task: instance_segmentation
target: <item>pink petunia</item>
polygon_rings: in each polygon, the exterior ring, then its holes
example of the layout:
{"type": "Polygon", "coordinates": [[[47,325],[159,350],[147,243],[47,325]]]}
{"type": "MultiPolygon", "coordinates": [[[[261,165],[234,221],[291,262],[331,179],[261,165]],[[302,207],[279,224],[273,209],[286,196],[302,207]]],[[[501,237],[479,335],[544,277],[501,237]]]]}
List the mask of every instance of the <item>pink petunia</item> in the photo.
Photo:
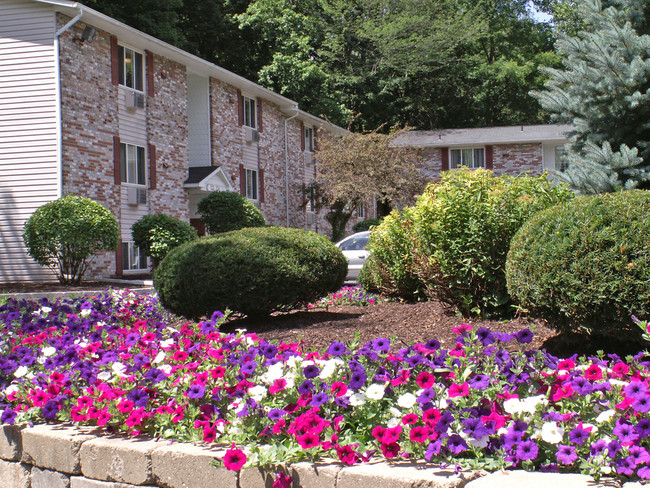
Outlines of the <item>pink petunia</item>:
{"type": "Polygon", "coordinates": [[[331,384],[330,390],[333,395],[338,398],[343,396],[347,393],[348,389],[346,384],[340,381],[336,381],[331,384]]]}
{"type": "Polygon", "coordinates": [[[285,379],[284,378],[280,378],[275,380],[273,384],[269,387],[269,392],[272,396],[273,395],[284,390],[286,387],[287,383],[285,379]]]}
{"type": "Polygon", "coordinates": [[[465,382],[462,384],[452,383],[449,389],[449,397],[452,398],[459,397],[463,397],[469,395],[469,386],[467,382],[465,382]]]}
{"type": "Polygon", "coordinates": [[[423,371],[419,373],[419,374],[416,380],[417,385],[421,388],[426,389],[431,388],[435,383],[435,376],[431,373],[427,371],[423,371]]]}
{"type": "Polygon", "coordinates": [[[307,449],[318,447],[320,444],[320,439],[318,435],[309,432],[295,438],[302,449],[307,449]]]}
{"type": "Polygon", "coordinates": [[[225,454],[223,460],[224,465],[228,470],[235,471],[239,471],[243,467],[247,460],[247,457],[243,451],[239,449],[228,449],[225,454]]]}

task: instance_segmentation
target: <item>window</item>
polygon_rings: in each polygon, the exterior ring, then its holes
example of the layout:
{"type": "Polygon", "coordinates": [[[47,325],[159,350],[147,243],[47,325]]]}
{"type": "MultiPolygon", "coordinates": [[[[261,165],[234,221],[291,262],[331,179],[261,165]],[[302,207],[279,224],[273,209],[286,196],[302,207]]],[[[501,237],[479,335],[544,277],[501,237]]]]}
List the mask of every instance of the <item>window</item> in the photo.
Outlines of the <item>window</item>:
{"type": "Polygon", "coordinates": [[[341,242],[338,246],[342,251],[359,251],[365,249],[369,241],[369,233],[361,233],[363,234],[353,236],[341,242]]]}
{"type": "Polygon", "coordinates": [[[258,200],[258,173],[256,170],[246,169],[245,172],[245,178],[246,198],[253,200],[258,200]]]}
{"type": "Polygon", "coordinates": [[[244,124],[244,125],[255,129],[257,127],[256,120],[256,104],[254,99],[246,98],[248,97],[243,97],[244,124]]]}
{"type": "Polygon", "coordinates": [[[356,211],[358,218],[365,218],[365,206],[362,204],[361,204],[357,206],[356,211]]]}
{"type": "Polygon", "coordinates": [[[146,185],[145,155],[145,151],[144,147],[121,143],[120,146],[121,153],[120,157],[121,163],[121,182],[140,185],[146,185]]]}
{"type": "Polygon", "coordinates": [[[477,168],[485,168],[485,148],[463,148],[459,149],[449,149],[449,165],[450,169],[459,168],[463,166],[474,169],[477,168]]]}
{"type": "Polygon", "coordinates": [[[123,270],[148,270],[147,259],[143,252],[132,242],[123,242],[122,244],[123,270]]]}
{"type": "Polygon", "coordinates": [[[558,171],[565,171],[568,167],[568,162],[566,158],[566,150],[564,146],[555,146],[555,169],[558,171]]]}
{"type": "Polygon", "coordinates": [[[119,83],[125,86],[141,92],[143,91],[143,84],[144,70],[143,55],[131,49],[122,46],[118,46],[119,66],[119,83]]]}
{"type": "Polygon", "coordinates": [[[312,127],[305,127],[304,129],[305,145],[305,150],[310,152],[314,152],[314,131],[312,127]]]}
{"type": "Polygon", "coordinates": [[[311,213],[316,211],[316,194],[315,183],[313,183],[309,185],[308,190],[308,209],[311,213]]]}

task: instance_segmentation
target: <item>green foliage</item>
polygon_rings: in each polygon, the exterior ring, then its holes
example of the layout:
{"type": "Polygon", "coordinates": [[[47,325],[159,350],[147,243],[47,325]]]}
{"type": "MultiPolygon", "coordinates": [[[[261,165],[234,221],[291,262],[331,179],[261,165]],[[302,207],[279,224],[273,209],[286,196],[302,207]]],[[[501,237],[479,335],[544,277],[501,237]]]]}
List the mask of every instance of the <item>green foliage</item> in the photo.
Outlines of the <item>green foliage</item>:
{"type": "Polygon", "coordinates": [[[413,208],[408,207],[400,212],[395,210],[385,217],[382,223],[372,231],[367,249],[369,253],[369,257],[364,264],[359,276],[359,283],[366,289],[370,291],[375,290],[385,295],[412,299],[416,297],[421,289],[421,283],[417,276],[413,273],[411,252],[413,248],[414,229],[413,224],[413,208]]]}
{"type": "Polygon", "coordinates": [[[634,329],[630,316],[634,314],[643,319],[650,319],[650,246],[647,239],[650,234],[650,192],[636,190],[593,196],[584,196],[546,210],[534,216],[519,230],[513,239],[507,260],[506,271],[508,289],[513,297],[532,314],[547,319],[550,326],[562,331],[583,328],[600,335],[617,335],[634,329]]]}
{"type": "Polygon", "coordinates": [[[101,204],[89,199],[71,195],[67,195],[42,206],[25,222],[23,238],[30,255],[36,262],[53,270],[62,284],[79,283],[84,275],[91,257],[100,250],[113,251],[117,248],[119,240],[119,228],[116,218],[101,204]]]}
{"type": "Polygon", "coordinates": [[[589,194],[637,188],[649,189],[650,185],[650,61],[650,8],[645,0],[613,0],[602,2],[595,0],[586,0],[569,6],[573,15],[577,16],[576,29],[570,29],[561,37],[556,46],[558,52],[564,59],[563,69],[546,69],[549,78],[546,91],[533,93],[539,100],[543,108],[552,113],[555,121],[574,124],[575,129],[571,135],[572,145],[567,146],[569,167],[564,173],[558,173],[557,177],[582,193],[589,194]]]}
{"type": "Polygon", "coordinates": [[[563,186],[552,186],[546,176],[496,177],[489,170],[456,170],[445,172],[440,182],[430,185],[418,201],[412,213],[413,224],[412,273],[418,276],[424,286],[427,295],[439,299],[456,307],[465,315],[483,315],[504,314],[510,311],[511,302],[506,287],[505,264],[511,238],[525,221],[536,212],[573,197],[573,193],[563,186]]]}
{"type": "Polygon", "coordinates": [[[163,259],[170,250],[184,243],[197,238],[197,231],[188,223],[164,214],[157,214],[155,215],[146,215],[134,223],[132,227],[132,235],[135,245],[141,249],[145,254],[153,259],[155,266],[163,259]]]}
{"type": "Polygon", "coordinates": [[[341,288],[347,273],[347,262],[340,250],[323,236],[305,230],[274,227],[243,229],[187,243],[171,251],[154,271],[154,284],[162,304],[173,313],[195,318],[205,315],[209,316],[216,310],[232,310],[249,315],[259,315],[268,314],[275,310],[289,310],[317,300],[326,295],[341,288]]]}
{"type": "Polygon", "coordinates": [[[198,211],[201,215],[201,220],[205,223],[207,231],[211,234],[216,234],[240,229],[246,227],[258,227],[266,225],[264,217],[262,213],[254,204],[244,197],[235,192],[226,192],[218,191],[210,194],[201,200],[198,204],[198,211]]]}
{"type": "Polygon", "coordinates": [[[356,232],[368,231],[372,227],[378,226],[382,221],[382,219],[376,218],[369,218],[362,221],[356,223],[353,227],[353,231],[356,232]]]}

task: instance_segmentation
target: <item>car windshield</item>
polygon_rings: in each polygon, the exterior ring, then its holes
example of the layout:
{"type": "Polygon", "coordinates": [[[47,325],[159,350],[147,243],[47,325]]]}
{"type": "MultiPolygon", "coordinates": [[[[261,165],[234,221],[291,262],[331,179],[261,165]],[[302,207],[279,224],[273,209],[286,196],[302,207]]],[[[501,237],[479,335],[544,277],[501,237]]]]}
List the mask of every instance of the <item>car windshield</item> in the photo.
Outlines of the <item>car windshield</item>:
{"type": "Polygon", "coordinates": [[[354,251],[366,249],[365,248],[368,243],[369,237],[370,236],[366,235],[359,236],[353,237],[343,241],[339,246],[342,251],[354,251]]]}

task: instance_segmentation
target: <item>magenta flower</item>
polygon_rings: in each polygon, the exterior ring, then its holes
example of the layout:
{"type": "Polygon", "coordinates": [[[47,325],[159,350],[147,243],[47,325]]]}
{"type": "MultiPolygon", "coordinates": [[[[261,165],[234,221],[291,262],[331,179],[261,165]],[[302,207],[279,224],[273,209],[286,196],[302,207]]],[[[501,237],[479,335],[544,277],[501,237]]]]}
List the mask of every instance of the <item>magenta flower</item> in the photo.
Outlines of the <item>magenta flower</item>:
{"type": "Polygon", "coordinates": [[[247,460],[247,457],[243,451],[239,449],[231,449],[233,448],[227,450],[224,456],[223,461],[224,465],[228,470],[235,471],[239,471],[243,467],[247,460]]]}

